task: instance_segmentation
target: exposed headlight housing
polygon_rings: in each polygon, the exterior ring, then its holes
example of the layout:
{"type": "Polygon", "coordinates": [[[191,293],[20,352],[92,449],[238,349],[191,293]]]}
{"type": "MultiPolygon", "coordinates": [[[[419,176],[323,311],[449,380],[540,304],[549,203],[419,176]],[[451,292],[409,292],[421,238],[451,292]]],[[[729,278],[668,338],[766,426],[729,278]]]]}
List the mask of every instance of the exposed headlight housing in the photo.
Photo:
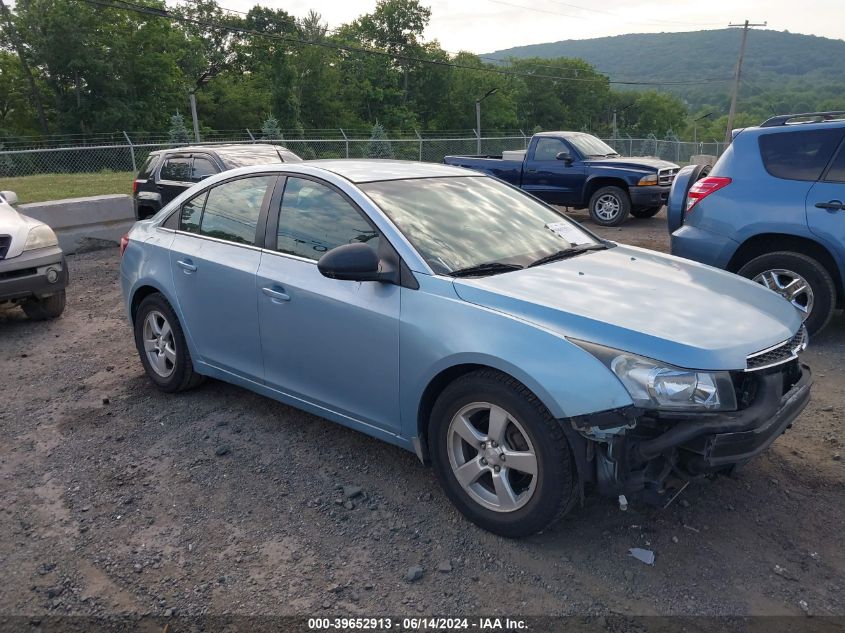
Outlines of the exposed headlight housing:
{"type": "Polygon", "coordinates": [[[730,373],[726,371],[702,371],[680,368],[642,356],[582,341],[571,340],[576,344],[592,354],[612,371],[630,394],[635,406],[647,409],[675,411],[723,411],[736,409],[736,398],[730,373]]]}
{"type": "Polygon", "coordinates": [[[28,234],[23,250],[26,251],[55,246],[59,244],[55,233],[49,226],[41,224],[31,228],[28,234]]]}
{"type": "Polygon", "coordinates": [[[658,184],[658,176],[655,172],[655,174],[651,174],[643,177],[637,182],[638,186],[650,186],[658,184]]]}

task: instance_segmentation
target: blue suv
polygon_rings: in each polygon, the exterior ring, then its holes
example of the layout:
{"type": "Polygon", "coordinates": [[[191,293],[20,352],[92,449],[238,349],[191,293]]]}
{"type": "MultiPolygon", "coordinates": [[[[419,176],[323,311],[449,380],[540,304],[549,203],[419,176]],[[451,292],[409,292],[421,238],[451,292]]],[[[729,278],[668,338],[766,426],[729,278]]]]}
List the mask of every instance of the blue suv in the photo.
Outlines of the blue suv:
{"type": "Polygon", "coordinates": [[[756,127],[735,131],[732,143],[709,173],[698,165],[683,168],[674,182],[668,204],[669,226],[673,254],[734,272],[751,279],[784,296],[801,314],[810,333],[818,332],[827,325],[835,309],[843,306],[843,280],[845,276],[845,111],[776,116],[756,127]]]}

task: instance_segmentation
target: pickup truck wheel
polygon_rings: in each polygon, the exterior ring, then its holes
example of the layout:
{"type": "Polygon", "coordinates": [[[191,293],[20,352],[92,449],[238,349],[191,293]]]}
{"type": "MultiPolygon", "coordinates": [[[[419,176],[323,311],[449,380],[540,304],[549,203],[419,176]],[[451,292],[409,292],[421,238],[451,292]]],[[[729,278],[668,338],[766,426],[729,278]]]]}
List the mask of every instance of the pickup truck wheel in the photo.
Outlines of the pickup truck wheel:
{"type": "Polygon", "coordinates": [[[589,213],[592,220],[602,226],[618,226],[626,219],[631,209],[630,197],[624,189],[614,186],[607,186],[598,189],[592,196],[589,203],[589,213]]]}
{"type": "Polygon", "coordinates": [[[66,293],[64,289],[52,295],[39,299],[32,298],[24,302],[21,306],[28,318],[35,320],[45,320],[57,318],[63,313],[66,303],[66,293]]]}
{"type": "Polygon", "coordinates": [[[497,371],[487,369],[466,374],[448,386],[438,398],[432,411],[429,429],[430,454],[436,474],[448,497],[467,518],[486,530],[510,538],[522,537],[544,529],[568,511],[576,499],[576,472],[569,444],[560,425],[531,391],[514,379],[497,371]]]}
{"type": "Polygon", "coordinates": [[[637,218],[643,219],[650,218],[657,214],[662,208],[662,204],[661,206],[651,207],[639,207],[631,209],[631,215],[637,218]]]}
{"type": "Polygon", "coordinates": [[[836,291],[834,282],[826,268],[816,260],[801,253],[786,251],[764,254],[753,259],[740,268],[738,273],[780,294],[796,308],[802,317],[809,333],[814,334],[822,330],[830,321],[836,305],[836,291]]]}
{"type": "Polygon", "coordinates": [[[136,346],[147,375],[158,388],[166,392],[180,392],[194,387],[202,382],[203,376],[195,372],[191,358],[180,323],[168,301],[160,293],[154,293],[142,299],[134,318],[134,331],[136,346]]]}

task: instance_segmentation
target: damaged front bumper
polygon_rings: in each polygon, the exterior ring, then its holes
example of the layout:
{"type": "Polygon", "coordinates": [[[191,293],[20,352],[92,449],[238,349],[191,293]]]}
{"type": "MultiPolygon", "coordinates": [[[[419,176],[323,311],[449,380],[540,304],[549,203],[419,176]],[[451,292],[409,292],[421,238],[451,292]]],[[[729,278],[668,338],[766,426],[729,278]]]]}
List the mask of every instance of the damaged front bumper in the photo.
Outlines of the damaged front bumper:
{"type": "Polygon", "coordinates": [[[812,379],[810,369],[796,360],[764,372],[738,374],[735,381],[738,399],[744,406],[738,411],[711,413],[687,413],[648,411],[631,407],[570,419],[572,429],[586,440],[579,464],[584,479],[594,483],[599,492],[610,495],[645,493],[645,499],[660,503],[675,480],[688,480],[728,470],[746,462],[765,450],[788,428],[809,402],[812,379]]]}

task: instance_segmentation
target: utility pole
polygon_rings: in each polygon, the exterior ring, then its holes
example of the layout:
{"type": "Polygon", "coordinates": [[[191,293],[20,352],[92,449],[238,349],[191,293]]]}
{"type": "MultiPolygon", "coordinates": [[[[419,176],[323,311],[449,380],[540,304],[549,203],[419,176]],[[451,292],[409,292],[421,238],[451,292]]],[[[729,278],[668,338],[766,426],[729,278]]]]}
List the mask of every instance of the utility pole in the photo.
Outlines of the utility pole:
{"type": "Polygon", "coordinates": [[[743,24],[736,24],[730,23],[728,27],[742,27],[743,29],[738,60],[735,71],[734,83],[726,131],[725,141],[726,145],[731,143],[731,135],[735,115],[739,89],[741,73],[748,31],[752,27],[764,27],[768,24],[766,22],[753,24],[746,19],[743,24]]]}
{"type": "Polygon", "coordinates": [[[190,98],[190,104],[192,116],[193,127],[195,142],[200,143],[200,135],[197,111],[195,90],[191,90],[189,94],[190,98]]]}
{"type": "Polygon", "coordinates": [[[476,120],[477,126],[476,130],[477,138],[477,154],[481,155],[481,102],[485,99],[491,96],[497,92],[497,88],[493,88],[484,95],[476,100],[476,120]]]}

